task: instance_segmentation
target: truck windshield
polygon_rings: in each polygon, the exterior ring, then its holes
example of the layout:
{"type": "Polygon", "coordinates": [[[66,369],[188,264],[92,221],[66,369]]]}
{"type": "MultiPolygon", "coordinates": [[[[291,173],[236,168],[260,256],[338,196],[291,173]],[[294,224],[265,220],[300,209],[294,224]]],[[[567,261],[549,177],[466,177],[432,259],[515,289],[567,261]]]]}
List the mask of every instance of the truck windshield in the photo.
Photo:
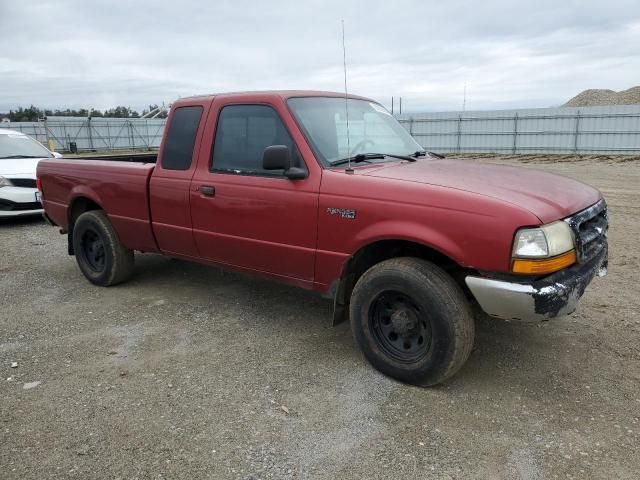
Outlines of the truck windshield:
{"type": "Polygon", "coordinates": [[[52,157],[52,153],[39,143],[26,135],[15,133],[0,133],[0,160],[4,159],[19,158],[48,158],[52,157]]]}
{"type": "Polygon", "coordinates": [[[383,154],[408,156],[424,150],[384,107],[368,100],[348,99],[348,129],[349,137],[347,142],[347,112],[344,98],[334,97],[300,97],[288,99],[288,105],[319,160],[326,166],[333,164],[341,164],[340,160],[355,156],[374,152],[381,155],[367,160],[368,164],[398,159],[383,154]]]}

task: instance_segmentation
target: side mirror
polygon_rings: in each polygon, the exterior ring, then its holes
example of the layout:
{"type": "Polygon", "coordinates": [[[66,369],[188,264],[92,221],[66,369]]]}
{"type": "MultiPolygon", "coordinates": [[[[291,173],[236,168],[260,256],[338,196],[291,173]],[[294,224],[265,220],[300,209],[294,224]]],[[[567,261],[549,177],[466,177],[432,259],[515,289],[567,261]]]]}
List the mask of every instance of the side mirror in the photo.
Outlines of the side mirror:
{"type": "Polygon", "coordinates": [[[263,153],[263,170],[284,170],[284,176],[292,180],[306,178],[307,174],[306,170],[298,167],[292,167],[291,153],[289,148],[284,145],[273,145],[266,147],[263,153]]]}
{"type": "Polygon", "coordinates": [[[58,159],[63,158],[63,155],[57,152],[53,151],[51,152],[54,158],[58,159]]]}
{"type": "Polygon", "coordinates": [[[291,154],[289,148],[284,145],[272,145],[265,148],[263,154],[263,170],[282,170],[287,171],[291,166],[291,154]]]}

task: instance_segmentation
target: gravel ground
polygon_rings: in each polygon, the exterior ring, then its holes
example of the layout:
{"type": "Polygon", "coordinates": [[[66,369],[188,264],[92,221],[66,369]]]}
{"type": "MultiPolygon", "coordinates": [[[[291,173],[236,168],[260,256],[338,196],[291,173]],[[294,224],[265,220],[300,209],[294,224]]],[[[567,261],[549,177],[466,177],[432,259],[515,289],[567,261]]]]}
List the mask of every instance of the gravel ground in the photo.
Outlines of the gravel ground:
{"type": "Polygon", "coordinates": [[[476,346],[464,370],[442,387],[423,389],[402,385],[375,372],[356,349],[347,325],[330,327],[331,304],[314,294],[211,268],[151,255],[137,255],[137,275],[128,284],[106,289],[92,286],[80,275],[73,258],[66,255],[66,238],[38,220],[0,223],[0,369],[0,479],[78,478],[82,479],[221,478],[228,479],[303,478],[336,479],[489,478],[539,479],[550,478],[638,478],[640,455],[639,255],[640,160],[530,160],[524,164],[581,179],[602,189],[610,205],[610,276],[594,280],[575,315],[540,325],[478,319],[476,346]]]}

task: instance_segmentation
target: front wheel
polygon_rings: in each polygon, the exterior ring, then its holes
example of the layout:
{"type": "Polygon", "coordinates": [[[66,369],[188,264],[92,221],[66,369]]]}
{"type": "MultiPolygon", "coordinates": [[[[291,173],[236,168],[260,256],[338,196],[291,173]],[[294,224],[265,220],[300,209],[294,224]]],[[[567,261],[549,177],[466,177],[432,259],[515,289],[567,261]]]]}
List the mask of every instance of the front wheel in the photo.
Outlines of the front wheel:
{"type": "Polygon", "coordinates": [[[121,243],[113,226],[104,211],[99,210],[87,211],[79,216],[74,225],[72,236],[73,246],[78,266],[87,279],[96,285],[105,286],[115,285],[128,279],[133,272],[134,262],[134,252],[126,247],[121,243]]]}
{"type": "Polygon", "coordinates": [[[361,276],[353,290],[350,306],[351,327],[355,338],[368,361],[382,373],[407,383],[425,386],[438,384],[453,376],[467,360],[473,345],[475,326],[470,307],[461,289],[448,274],[438,267],[422,259],[402,257],[384,261],[372,267],[361,276]]]}

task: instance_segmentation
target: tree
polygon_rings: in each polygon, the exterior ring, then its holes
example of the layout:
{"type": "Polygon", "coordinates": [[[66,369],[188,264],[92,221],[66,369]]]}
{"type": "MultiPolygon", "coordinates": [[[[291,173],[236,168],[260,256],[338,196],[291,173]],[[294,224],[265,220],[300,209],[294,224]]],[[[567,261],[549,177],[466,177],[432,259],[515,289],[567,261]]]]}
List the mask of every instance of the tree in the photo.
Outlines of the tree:
{"type": "Polygon", "coordinates": [[[129,107],[121,106],[117,106],[117,107],[104,111],[104,117],[117,118],[135,118],[139,117],[138,112],[134,111],[129,107]]]}
{"type": "MultiPolygon", "coordinates": [[[[14,110],[10,110],[8,114],[0,113],[0,118],[4,117],[8,117],[11,122],[34,122],[44,117],[49,116],[87,117],[90,111],[86,108],[74,109],[62,109],[58,108],[54,109],[40,109],[32,105],[27,108],[19,107],[14,110]]],[[[126,106],[116,106],[116,107],[108,109],[103,112],[99,110],[91,110],[91,116],[96,118],[100,117],[115,118],[138,118],[142,115],[138,111],[126,106]]],[[[157,107],[157,105],[149,105],[149,110],[145,109],[141,112],[144,114],[157,107]]],[[[166,118],[166,112],[164,112],[156,118],[166,118]]]]}
{"type": "Polygon", "coordinates": [[[30,107],[25,109],[20,107],[16,110],[10,110],[9,115],[10,121],[15,122],[23,122],[36,121],[40,118],[44,116],[44,112],[36,107],[32,105],[30,107]]]}

